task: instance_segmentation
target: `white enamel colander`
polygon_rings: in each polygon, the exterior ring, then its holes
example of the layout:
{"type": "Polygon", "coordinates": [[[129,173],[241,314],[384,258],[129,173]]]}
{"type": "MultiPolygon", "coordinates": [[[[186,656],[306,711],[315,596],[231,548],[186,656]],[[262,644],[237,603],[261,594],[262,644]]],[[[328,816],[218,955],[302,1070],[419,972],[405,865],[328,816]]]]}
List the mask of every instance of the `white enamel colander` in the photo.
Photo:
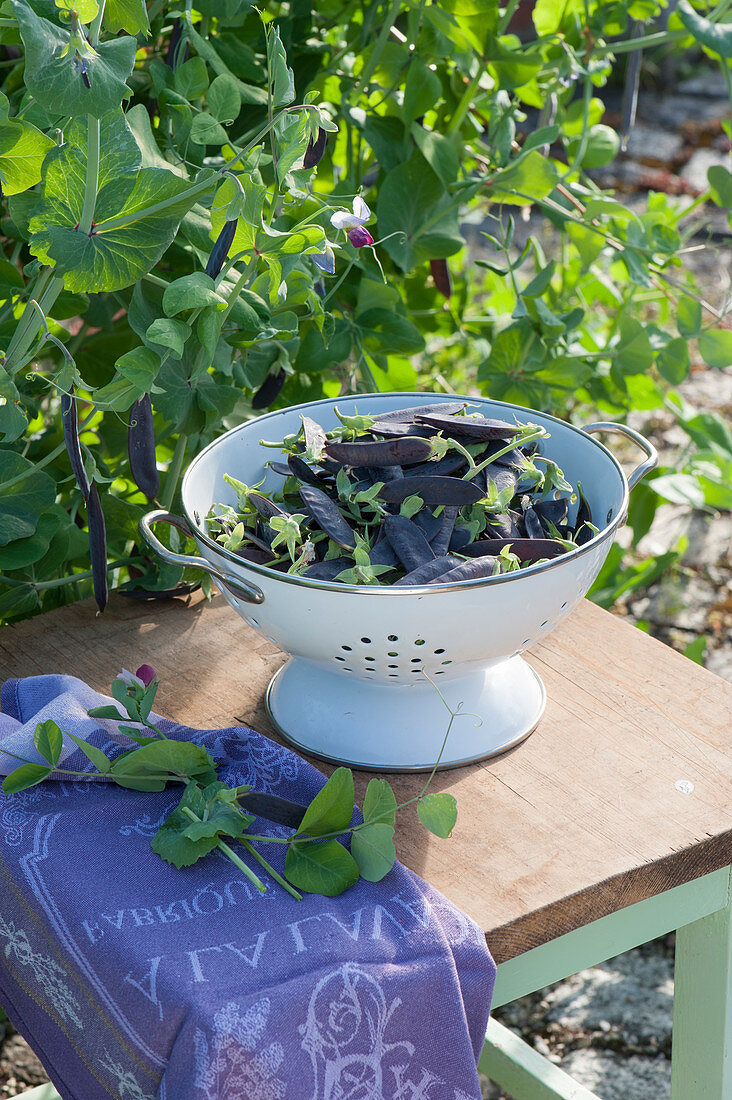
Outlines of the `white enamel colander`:
{"type": "Polygon", "coordinates": [[[144,540],[167,562],[205,568],[218,583],[227,602],[252,627],[290,656],[269,685],[266,702],[271,719],[286,740],[314,757],[380,771],[429,770],[438,757],[449,717],[439,693],[454,708],[471,714],[455,720],[439,766],[452,767],[490,757],[517,744],[535,729],[545,707],[545,689],[539,677],[520,654],[542,639],[571,612],[592,585],[626,516],[629,490],[657,464],[656,450],[641,435],[622,425],[598,423],[581,430],[548,415],[502,402],[470,397],[471,412],[546,428],[551,437],[539,443],[539,451],[557,462],[573,486],[580,480],[599,534],[581,547],[549,562],[491,578],[416,587],[357,586],[290,576],[244,560],[215,542],[206,531],[205,517],[213,503],[237,504],[235,492],[222,478],[226,473],[252,486],[264,477],[264,492],[281,487],[282,478],[267,467],[269,461],[283,458],[276,450],[260,446],[260,440],[278,441],[297,431],[305,414],[329,430],[340,424],[334,411],[372,415],[421,404],[455,401],[455,395],[385,393],[318,401],[263,415],[221,435],[192,461],[182,482],[183,520],[159,509],[146,515],[139,526],[144,540]],[[618,432],[633,440],[647,456],[627,479],[615,457],[593,435],[600,431],[618,432]],[[151,530],[157,520],[175,524],[193,535],[201,557],[175,554],[162,545],[151,530]]]}

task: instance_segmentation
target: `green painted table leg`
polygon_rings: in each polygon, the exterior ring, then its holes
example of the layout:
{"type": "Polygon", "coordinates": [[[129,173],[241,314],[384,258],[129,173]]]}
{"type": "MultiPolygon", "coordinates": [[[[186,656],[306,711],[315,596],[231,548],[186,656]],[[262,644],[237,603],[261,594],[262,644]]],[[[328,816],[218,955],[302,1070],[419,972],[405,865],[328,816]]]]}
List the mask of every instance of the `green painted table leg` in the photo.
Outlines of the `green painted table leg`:
{"type": "Polygon", "coordinates": [[[44,1084],[18,1096],[16,1100],[60,1100],[59,1095],[51,1084],[44,1084]]]}
{"type": "Polygon", "coordinates": [[[732,1100],[732,900],[729,892],[725,907],[678,929],[677,935],[672,1050],[672,1100],[732,1100]]]}
{"type": "Polygon", "coordinates": [[[596,1095],[574,1080],[562,1070],[532,1048],[509,1029],[495,1020],[490,1019],[478,1068],[511,1096],[520,1100],[601,1100],[596,1095]]]}

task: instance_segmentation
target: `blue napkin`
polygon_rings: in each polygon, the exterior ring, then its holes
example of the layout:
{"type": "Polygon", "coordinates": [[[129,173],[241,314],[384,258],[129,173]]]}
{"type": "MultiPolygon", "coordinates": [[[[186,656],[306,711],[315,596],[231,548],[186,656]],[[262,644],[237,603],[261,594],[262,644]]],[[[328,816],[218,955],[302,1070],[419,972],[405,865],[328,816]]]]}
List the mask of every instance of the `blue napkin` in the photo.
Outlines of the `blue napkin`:
{"type": "MultiPolygon", "coordinates": [[[[261,896],[232,864],[217,852],[180,872],[151,852],[149,840],[179,799],[180,789],[144,795],[84,779],[73,782],[51,780],[0,802],[0,1004],[39,1055],[63,1100],[398,1100],[481,1100],[476,1065],[488,1017],[496,970],[480,928],[422,880],[398,863],[378,885],[361,882],[335,900],[309,894],[299,903],[273,883],[261,896]]],[[[114,723],[89,719],[86,710],[110,701],[71,676],[42,676],[4,682],[0,696],[0,746],[30,757],[35,724],[49,718],[112,755],[121,748],[114,723]]],[[[161,720],[166,735],[203,744],[217,763],[221,779],[305,803],[322,787],[324,776],[295,754],[248,729],[194,730],[161,720]]],[[[67,739],[63,767],[88,771],[88,759],[67,739]]],[[[262,854],[281,871],[284,845],[262,843],[262,854]]],[[[261,835],[287,836],[285,828],[261,820],[256,827],[261,835]]],[[[17,765],[1,755],[3,773],[17,765]]]]}

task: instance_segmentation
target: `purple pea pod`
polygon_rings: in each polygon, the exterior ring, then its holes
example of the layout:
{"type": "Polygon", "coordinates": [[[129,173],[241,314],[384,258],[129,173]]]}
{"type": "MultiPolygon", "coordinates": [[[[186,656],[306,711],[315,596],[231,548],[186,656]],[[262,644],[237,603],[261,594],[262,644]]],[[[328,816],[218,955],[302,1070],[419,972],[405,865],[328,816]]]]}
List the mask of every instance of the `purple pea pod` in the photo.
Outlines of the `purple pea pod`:
{"type": "Polygon", "coordinates": [[[450,551],[461,553],[466,553],[465,549],[470,543],[472,536],[470,531],[460,526],[454,526],[449,542],[448,547],[450,551]]]}
{"type": "Polygon", "coordinates": [[[412,570],[399,580],[395,581],[393,587],[400,586],[413,586],[431,583],[461,564],[460,559],[451,555],[446,555],[435,558],[412,570]]]}
{"type": "Polygon", "coordinates": [[[431,444],[427,440],[414,436],[407,436],[403,438],[372,442],[329,442],[325,448],[326,456],[344,465],[377,467],[415,464],[424,461],[432,452],[431,444]]]}
{"type": "Polygon", "coordinates": [[[452,290],[450,271],[447,263],[445,259],[432,259],[430,262],[430,269],[434,284],[436,289],[442,294],[444,298],[449,300],[451,296],[452,290]]]}
{"type": "Polygon", "coordinates": [[[303,168],[308,169],[315,167],[320,161],[324,155],[327,141],[327,132],[321,127],[319,127],[317,136],[314,140],[311,136],[303,158],[303,168]]]}
{"type": "Polygon", "coordinates": [[[151,399],[149,394],[144,394],[141,398],[134,402],[130,410],[128,432],[128,453],[132,477],[139,489],[150,499],[155,499],[159,491],[159,475],[157,467],[155,439],[151,399]]]}
{"type": "Polygon", "coordinates": [[[353,567],[353,562],[345,558],[336,558],[320,562],[316,562],[309,566],[303,571],[302,575],[307,578],[328,581],[332,581],[341,573],[348,569],[353,567]]]}
{"type": "Polygon", "coordinates": [[[428,508],[423,508],[413,516],[412,520],[425,536],[431,545],[442,525],[442,516],[435,516],[428,508]]]}
{"type": "Polygon", "coordinates": [[[254,547],[243,547],[233,553],[245,560],[256,564],[265,565],[269,565],[275,556],[271,551],[267,551],[254,547]]]}
{"type": "Polygon", "coordinates": [[[401,409],[378,414],[378,423],[394,422],[411,423],[414,417],[418,415],[439,412],[446,416],[462,411],[466,406],[466,402],[448,402],[442,403],[438,402],[432,404],[401,409]]]}
{"type": "Polygon", "coordinates": [[[450,437],[467,438],[477,441],[509,440],[524,429],[522,425],[512,425],[503,421],[485,418],[461,417],[433,413],[421,414],[414,415],[417,422],[426,424],[450,437]]]}
{"type": "Polygon", "coordinates": [[[287,459],[287,464],[292,475],[296,477],[302,483],[317,487],[321,486],[323,478],[314,471],[299,456],[290,454],[287,459]]]}
{"type": "Polygon", "coordinates": [[[526,509],[523,517],[525,530],[529,539],[544,539],[544,531],[538,515],[537,515],[532,506],[526,509]]]}
{"type": "Polygon", "coordinates": [[[420,464],[405,471],[405,476],[411,477],[423,475],[430,476],[449,476],[455,473],[467,465],[465,457],[456,451],[447,454],[441,459],[420,464]]]}
{"type": "Polygon", "coordinates": [[[504,515],[495,515],[487,520],[486,537],[507,538],[522,538],[523,534],[519,525],[522,517],[517,513],[510,510],[504,515]]]}
{"type": "Polygon", "coordinates": [[[369,559],[371,566],[386,566],[396,568],[399,566],[399,561],[388,539],[383,535],[374,545],[369,552],[369,559]]]}
{"type": "Polygon", "coordinates": [[[415,523],[402,515],[386,516],[383,524],[386,536],[394,551],[406,570],[410,571],[433,559],[435,555],[427,540],[422,532],[415,523]]]}
{"type": "Polygon", "coordinates": [[[548,500],[538,501],[534,503],[533,507],[541,522],[547,534],[549,535],[548,524],[551,524],[558,529],[564,526],[566,523],[568,511],[568,501],[565,499],[546,499],[548,500]]]}
{"type": "Polygon", "coordinates": [[[406,497],[415,494],[419,495],[427,505],[455,505],[459,507],[475,503],[483,497],[483,491],[472,483],[458,478],[439,476],[421,476],[417,477],[406,477],[398,481],[385,484],[379,494],[381,499],[391,504],[401,504],[406,497]]]}
{"type": "Polygon", "coordinates": [[[275,516],[286,518],[291,514],[262,494],[255,491],[248,492],[248,498],[260,516],[267,520],[275,516]]]}
{"type": "Polygon", "coordinates": [[[445,507],[440,517],[440,526],[436,533],[430,541],[434,553],[439,557],[445,555],[449,547],[458,513],[458,508],[453,506],[451,507],[445,507]]]}
{"type": "MultiPolygon", "coordinates": [[[[526,465],[526,456],[520,448],[515,448],[495,459],[495,464],[520,469],[526,465]]],[[[495,453],[502,448],[500,446],[494,449],[495,453]]],[[[490,457],[487,453],[484,457],[490,457]]]]}
{"type": "Polygon", "coordinates": [[[549,539],[503,538],[488,538],[473,543],[463,548],[460,552],[471,557],[479,557],[487,555],[497,555],[507,545],[520,561],[528,563],[544,559],[551,559],[566,553],[565,548],[555,540],[549,539]]]}
{"type": "Polygon", "coordinates": [[[509,467],[501,466],[497,463],[485,467],[485,475],[494,485],[498,494],[510,487],[515,492],[518,482],[518,475],[516,471],[509,467]]]}
{"type": "Polygon", "coordinates": [[[266,408],[278,397],[285,383],[287,375],[285,370],[281,368],[276,371],[267,375],[262,384],[253,395],[251,403],[253,409],[266,408]]]}
{"type": "MultiPolygon", "coordinates": [[[[270,543],[274,533],[271,529],[266,529],[269,536],[269,541],[256,532],[250,529],[246,529],[245,534],[246,539],[253,544],[253,546],[272,557],[276,556],[271,552],[270,543]]],[[[239,551],[234,551],[234,553],[239,553],[239,551]]]]}
{"type": "Polygon", "coordinates": [[[271,461],[266,464],[273,472],[283,477],[288,477],[293,476],[293,473],[287,464],[275,461],[271,461]]]}
{"type": "Polygon", "coordinates": [[[399,464],[393,466],[367,467],[373,485],[376,481],[388,482],[398,480],[404,476],[404,472],[399,464]]]}
{"type": "Polygon", "coordinates": [[[393,421],[377,421],[371,426],[370,431],[374,434],[380,435],[390,438],[401,438],[406,436],[413,437],[417,436],[426,439],[432,439],[436,434],[434,430],[425,426],[412,423],[393,421]]]}
{"type": "Polygon", "coordinates": [[[308,512],[322,530],[337,544],[348,549],[354,549],[356,544],[353,530],[344,518],[336,504],[320,489],[307,485],[301,485],[298,490],[308,512]]]}
{"type": "Polygon", "coordinates": [[[90,493],[90,484],[83,463],[79,438],[76,398],[75,399],[73,386],[69,394],[63,393],[61,399],[61,408],[63,435],[70,462],[71,468],[85,501],[88,501],[90,493]]]}
{"type": "Polygon", "coordinates": [[[94,596],[100,611],[104,611],[108,600],[107,559],[106,526],[96,483],[92,481],[87,502],[87,519],[90,553],[92,568],[94,596]]]}
{"type": "Polygon", "coordinates": [[[492,577],[498,562],[498,557],[485,556],[463,562],[458,566],[443,574],[431,583],[446,584],[492,577]]]}
{"type": "Polygon", "coordinates": [[[225,222],[210,253],[205,269],[205,274],[214,279],[219,275],[223,266],[234,238],[237,226],[237,218],[225,222]]]}

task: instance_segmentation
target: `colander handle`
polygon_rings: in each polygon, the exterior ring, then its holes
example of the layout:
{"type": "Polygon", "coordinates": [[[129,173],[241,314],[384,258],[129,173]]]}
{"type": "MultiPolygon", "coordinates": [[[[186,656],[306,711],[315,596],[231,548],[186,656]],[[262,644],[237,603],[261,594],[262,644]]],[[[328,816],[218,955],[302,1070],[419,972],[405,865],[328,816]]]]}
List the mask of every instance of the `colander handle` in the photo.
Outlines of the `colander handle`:
{"type": "Polygon", "coordinates": [[[584,427],[584,432],[588,434],[599,432],[612,432],[620,434],[632,440],[647,456],[646,460],[637,466],[627,478],[629,491],[633,489],[643,477],[657,466],[659,458],[656,448],[641,434],[623,424],[608,422],[597,422],[584,427]]]}
{"type": "Polygon", "coordinates": [[[163,509],[157,509],[146,514],[140,519],[138,528],[141,536],[150,548],[165,562],[182,567],[186,566],[205,570],[216,581],[225,587],[235,595],[249,603],[260,604],[264,601],[264,594],[257,586],[249,584],[241,579],[217,569],[205,558],[193,555],[175,553],[163,545],[155,535],[151,527],[157,522],[165,522],[177,528],[189,537],[193,537],[189,527],[185,520],[163,509]]]}

